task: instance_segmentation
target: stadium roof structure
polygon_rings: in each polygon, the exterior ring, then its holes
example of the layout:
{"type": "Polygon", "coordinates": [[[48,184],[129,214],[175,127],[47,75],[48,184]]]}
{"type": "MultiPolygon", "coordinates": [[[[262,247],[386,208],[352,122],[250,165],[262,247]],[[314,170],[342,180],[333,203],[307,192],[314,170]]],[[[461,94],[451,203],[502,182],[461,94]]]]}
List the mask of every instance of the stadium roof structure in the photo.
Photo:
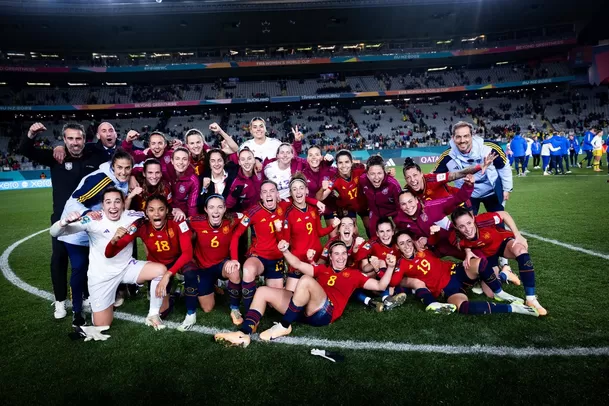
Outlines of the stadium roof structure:
{"type": "Polygon", "coordinates": [[[301,1],[289,0],[164,0],[159,3],[155,0],[0,0],[0,49],[43,50],[78,50],[117,51],[189,48],[245,46],[251,45],[264,46],[356,41],[379,41],[409,38],[441,39],[456,35],[474,35],[512,31],[524,28],[536,29],[564,24],[582,27],[599,14],[603,2],[591,0],[570,1],[554,0],[318,0],[301,1]]]}

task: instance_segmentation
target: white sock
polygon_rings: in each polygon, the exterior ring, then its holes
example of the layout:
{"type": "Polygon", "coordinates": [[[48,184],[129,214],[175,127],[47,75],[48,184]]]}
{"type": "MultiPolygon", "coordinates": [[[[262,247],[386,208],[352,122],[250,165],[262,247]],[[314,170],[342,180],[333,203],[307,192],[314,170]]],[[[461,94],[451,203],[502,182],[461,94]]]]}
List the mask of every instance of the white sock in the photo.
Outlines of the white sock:
{"type": "Polygon", "coordinates": [[[368,305],[371,299],[370,297],[366,297],[364,300],[364,304],[367,305],[368,305]]]}
{"type": "Polygon", "coordinates": [[[527,301],[532,301],[537,299],[535,295],[528,295],[526,296],[525,297],[527,301]]]}
{"type": "Polygon", "coordinates": [[[382,301],[384,301],[390,296],[388,295],[384,295],[386,296],[382,296],[382,301]]]}
{"type": "Polygon", "coordinates": [[[163,302],[163,297],[156,297],[156,289],[158,285],[162,278],[161,276],[151,280],[150,291],[150,301],[149,312],[148,316],[158,315],[163,302]]]}

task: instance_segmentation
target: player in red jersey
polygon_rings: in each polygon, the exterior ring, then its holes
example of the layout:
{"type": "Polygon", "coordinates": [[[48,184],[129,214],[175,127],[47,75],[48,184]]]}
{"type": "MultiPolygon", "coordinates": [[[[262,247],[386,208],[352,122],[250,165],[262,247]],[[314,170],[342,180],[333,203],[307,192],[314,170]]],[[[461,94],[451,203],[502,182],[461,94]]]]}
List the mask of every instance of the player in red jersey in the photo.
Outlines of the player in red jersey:
{"type": "Polygon", "coordinates": [[[355,261],[354,257],[357,253],[359,249],[365,242],[362,237],[357,236],[356,232],[355,219],[347,216],[340,219],[340,224],[338,227],[338,237],[330,238],[327,242],[318,261],[319,264],[328,264],[329,248],[332,243],[336,241],[342,241],[347,248],[348,259],[347,263],[347,267],[352,268],[359,269],[360,267],[359,261],[355,261]]]}
{"type": "Polygon", "coordinates": [[[393,238],[395,231],[395,227],[391,219],[384,217],[379,219],[376,228],[377,236],[371,239],[361,246],[354,259],[357,262],[361,261],[360,268],[364,274],[371,276],[378,272],[382,268],[386,268],[385,257],[389,254],[395,254],[395,248],[393,245],[393,238]]]}
{"type": "Polygon", "coordinates": [[[363,223],[366,230],[368,230],[369,224],[369,215],[366,200],[359,187],[359,180],[361,175],[365,173],[365,166],[358,163],[354,164],[351,153],[347,150],[341,150],[336,155],[336,162],[338,170],[338,174],[333,177],[329,183],[322,184],[322,187],[327,186],[323,191],[321,201],[325,200],[333,191],[337,196],[336,206],[343,212],[342,216],[348,215],[350,217],[355,218],[359,215],[363,223]]]}
{"type": "MultiPolygon", "coordinates": [[[[260,340],[269,341],[290,334],[292,330],[291,324],[299,319],[313,326],[325,326],[337,320],[342,314],[352,293],[358,288],[370,290],[383,291],[387,286],[392,275],[392,268],[379,280],[370,279],[357,270],[346,267],[348,257],[346,245],[339,241],[334,243],[330,248],[330,266],[324,265],[313,265],[301,261],[288,251],[289,244],[282,240],[277,247],[282,250],[286,260],[289,264],[304,274],[298,283],[295,292],[267,287],[262,287],[257,291],[240,331],[227,333],[220,333],[215,335],[215,341],[246,347],[250,342],[250,334],[256,331],[258,324],[268,305],[284,315],[281,322],[260,334],[260,340]]],[[[395,257],[389,255],[387,259],[390,264],[395,265],[395,257]]]]}
{"type": "MultiPolygon", "coordinates": [[[[195,174],[199,177],[203,176],[206,164],[206,152],[212,148],[206,143],[205,137],[199,129],[189,129],[185,135],[185,144],[190,152],[190,163],[194,170],[195,174]]],[[[230,135],[229,135],[222,130],[216,122],[209,125],[209,129],[213,132],[220,135],[227,147],[227,152],[234,153],[238,152],[238,146],[230,135]]]]}
{"type": "Polygon", "coordinates": [[[537,309],[540,315],[547,316],[547,310],[540,305],[535,293],[535,273],[532,261],[528,252],[528,244],[526,240],[520,233],[512,217],[505,211],[485,213],[475,216],[465,208],[458,208],[451,214],[451,220],[455,229],[456,244],[466,252],[466,262],[472,258],[485,257],[493,267],[498,267],[498,258],[517,259],[520,277],[525,290],[526,304],[537,309]],[[511,231],[502,228],[502,224],[508,227],[511,231]]]}
{"type": "Polygon", "coordinates": [[[406,158],[403,167],[403,172],[406,183],[403,190],[408,190],[416,197],[422,200],[433,200],[446,198],[453,194],[457,193],[459,189],[448,185],[449,182],[463,178],[469,174],[473,174],[479,172],[484,173],[486,169],[493,161],[498,156],[492,151],[485,159],[482,165],[472,166],[456,172],[423,174],[420,166],[414,162],[411,158],[406,158]]]}
{"type": "Polygon", "coordinates": [[[238,261],[238,244],[240,236],[251,226],[252,232],[252,237],[247,259],[243,265],[242,288],[242,297],[245,310],[248,310],[256,290],[256,283],[255,279],[259,276],[264,275],[265,281],[268,286],[278,288],[283,288],[283,278],[285,270],[285,265],[282,254],[277,247],[277,227],[282,225],[284,218],[284,209],[278,206],[279,196],[277,186],[274,182],[267,180],[262,183],[259,203],[253,206],[245,212],[231,239],[230,250],[230,256],[233,261],[238,261]]]}
{"type": "Polygon", "coordinates": [[[213,195],[207,198],[204,207],[206,216],[197,216],[189,218],[188,222],[196,237],[194,256],[197,267],[184,272],[187,315],[178,330],[183,331],[190,330],[196,323],[197,300],[205,313],[211,312],[215,306],[214,285],[219,278],[228,279],[228,288],[230,304],[230,314],[233,324],[240,325],[243,321],[242,316],[239,310],[241,280],[239,271],[240,265],[238,261],[229,261],[229,252],[233,233],[237,223],[233,214],[227,214],[225,199],[220,195],[213,195]]]}
{"type": "MultiPolygon", "coordinates": [[[[389,218],[385,217],[378,220],[376,227],[376,236],[362,245],[354,256],[354,261],[359,264],[363,273],[369,277],[378,278],[382,277],[387,267],[386,261],[387,255],[397,255],[397,250],[394,244],[394,240],[395,226],[389,218]]],[[[381,295],[381,300],[375,300],[366,292],[362,290],[358,290],[355,295],[356,299],[365,305],[374,308],[379,312],[392,309],[403,304],[406,298],[405,294],[391,296],[388,290],[381,295]]],[[[400,281],[399,279],[389,286],[394,287],[398,285],[400,281]]]]}
{"type": "MultiPolygon", "coordinates": [[[[292,178],[289,184],[289,190],[292,202],[286,209],[284,214],[285,218],[282,229],[279,233],[281,239],[291,242],[292,247],[291,251],[299,260],[309,262],[315,262],[320,258],[322,251],[322,247],[320,238],[326,236],[339,226],[340,220],[335,218],[330,226],[323,228],[321,222],[320,215],[317,207],[307,203],[308,192],[307,180],[302,173],[296,173],[292,178]]],[[[286,284],[286,290],[294,291],[297,283],[302,274],[293,268],[289,266],[286,284]]]]}
{"type": "Polygon", "coordinates": [[[417,251],[410,235],[405,231],[400,231],[397,236],[397,243],[401,255],[397,262],[394,277],[403,278],[400,284],[394,291],[401,292],[406,288],[414,290],[416,295],[426,306],[426,310],[435,313],[453,313],[457,308],[460,314],[516,313],[538,317],[539,313],[533,308],[522,304],[522,300],[517,298],[502,291],[501,284],[494,274],[486,259],[482,258],[471,259],[467,267],[462,263],[457,264],[442,260],[429,250],[417,251]],[[511,303],[469,302],[466,293],[480,277],[484,279],[487,284],[498,292],[496,297],[511,303]],[[437,297],[445,296],[448,303],[439,303],[437,297]]]}
{"type": "MultiPolygon", "coordinates": [[[[186,222],[179,223],[168,218],[169,205],[165,197],[160,195],[154,195],[147,198],[145,210],[146,218],[137,221],[129,228],[129,232],[125,234],[114,244],[108,244],[105,253],[106,258],[112,258],[117,254],[137,237],[142,240],[147,249],[147,260],[165,265],[167,269],[157,287],[157,291],[163,292],[163,305],[160,310],[162,314],[169,306],[169,300],[166,294],[171,278],[179,272],[188,268],[193,257],[193,252],[191,240],[192,234],[186,222]]],[[[164,328],[161,319],[158,315],[154,320],[152,325],[156,330],[164,328]]]]}

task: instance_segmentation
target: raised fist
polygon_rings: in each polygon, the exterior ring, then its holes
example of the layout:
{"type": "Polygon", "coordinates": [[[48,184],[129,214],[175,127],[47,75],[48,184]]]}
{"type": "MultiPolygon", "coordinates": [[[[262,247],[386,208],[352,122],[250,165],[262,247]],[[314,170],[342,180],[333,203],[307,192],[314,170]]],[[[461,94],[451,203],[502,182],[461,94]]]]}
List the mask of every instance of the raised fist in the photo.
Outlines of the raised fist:
{"type": "Polygon", "coordinates": [[[39,133],[46,131],[48,129],[41,123],[37,122],[33,124],[29,127],[28,134],[27,133],[28,138],[32,139],[39,133]]]}
{"type": "Polygon", "coordinates": [[[392,254],[387,254],[385,261],[388,267],[394,267],[396,264],[396,256],[392,254]]]}
{"type": "Polygon", "coordinates": [[[220,126],[216,123],[215,122],[209,125],[209,130],[215,133],[217,133],[221,131],[221,130],[220,126]]]}
{"type": "Polygon", "coordinates": [[[138,138],[140,134],[136,131],[135,130],[131,130],[127,133],[126,140],[126,141],[130,143],[137,139],[138,138]]]}

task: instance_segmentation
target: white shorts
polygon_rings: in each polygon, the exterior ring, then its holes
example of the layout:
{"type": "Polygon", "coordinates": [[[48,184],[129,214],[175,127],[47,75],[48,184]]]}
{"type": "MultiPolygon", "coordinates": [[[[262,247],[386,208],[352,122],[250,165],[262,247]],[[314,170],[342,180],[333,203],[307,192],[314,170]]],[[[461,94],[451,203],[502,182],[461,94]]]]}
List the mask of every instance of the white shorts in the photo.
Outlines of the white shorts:
{"type": "Polygon", "coordinates": [[[132,258],[127,266],[122,272],[111,279],[102,281],[95,284],[88,283],[89,291],[89,298],[93,312],[99,312],[104,310],[113,305],[116,299],[116,291],[121,283],[130,284],[135,284],[141,271],[148,261],[140,261],[132,258]]]}

